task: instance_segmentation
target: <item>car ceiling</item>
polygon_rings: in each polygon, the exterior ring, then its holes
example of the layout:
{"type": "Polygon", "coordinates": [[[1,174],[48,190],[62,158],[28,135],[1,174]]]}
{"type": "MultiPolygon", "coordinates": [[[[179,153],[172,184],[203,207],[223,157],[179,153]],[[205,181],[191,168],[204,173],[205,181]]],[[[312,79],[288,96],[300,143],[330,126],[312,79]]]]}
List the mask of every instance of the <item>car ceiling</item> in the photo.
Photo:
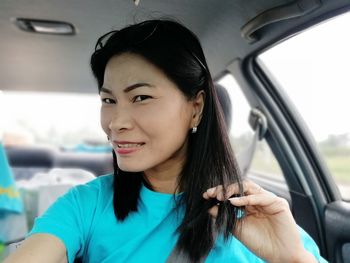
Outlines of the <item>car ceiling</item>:
{"type": "Polygon", "coordinates": [[[89,59],[94,47],[96,40],[99,36],[112,29],[118,29],[126,25],[152,18],[166,17],[175,18],[193,30],[201,40],[211,72],[214,76],[220,73],[234,58],[241,58],[275,41],[294,30],[297,26],[302,25],[312,17],[320,17],[324,13],[337,9],[343,4],[349,4],[348,0],[341,0],[317,1],[328,8],[321,8],[304,17],[290,19],[270,25],[261,29],[259,33],[260,40],[252,44],[241,37],[241,29],[243,25],[263,11],[293,1],[283,0],[198,0],[194,1],[182,0],[171,1],[157,0],[141,0],[137,7],[132,0],[105,0],[101,1],[91,0],[55,0],[1,0],[0,5],[0,30],[1,34],[0,49],[0,89],[16,91],[54,91],[92,93],[96,93],[96,85],[89,68],[89,59]],[[62,36],[43,34],[34,34],[22,31],[15,26],[14,19],[19,17],[26,18],[64,21],[74,24],[78,34],[71,36],[62,36]]]}

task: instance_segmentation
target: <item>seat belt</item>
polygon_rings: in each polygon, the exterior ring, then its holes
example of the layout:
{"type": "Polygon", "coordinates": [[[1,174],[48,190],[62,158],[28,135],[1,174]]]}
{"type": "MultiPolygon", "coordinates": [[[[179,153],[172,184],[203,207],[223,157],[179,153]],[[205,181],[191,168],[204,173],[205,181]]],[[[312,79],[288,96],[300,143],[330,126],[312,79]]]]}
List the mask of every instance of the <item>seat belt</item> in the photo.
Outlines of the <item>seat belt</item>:
{"type": "MultiPolygon", "coordinates": [[[[185,255],[182,251],[180,253],[179,250],[175,247],[166,262],[167,263],[192,263],[192,262],[188,256],[189,255],[185,255]]],[[[199,260],[199,263],[204,263],[206,258],[206,257],[207,256],[203,257],[199,260]]]]}
{"type": "MultiPolygon", "coordinates": [[[[188,255],[183,253],[183,251],[179,251],[175,244],[175,246],[167,260],[166,263],[192,263],[192,262],[188,256],[188,255]]],[[[215,244],[218,234],[216,229],[214,228],[215,224],[215,220],[213,217],[212,222],[212,228],[213,238],[214,244],[215,244]]],[[[202,258],[197,262],[201,263],[204,263],[210,251],[209,252],[207,255],[202,256],[202,258]]]]}
{"type": "Polygon", "coordinates": [[[254,132],[252,143],[245,149],[237,155],[237,159],[238,165],[241,171],[242,178],[245,178],[251,165],[257,146],[257,142],[262,140],[264,138],[267,131],[268,127],[267,119],[263,112],[257,108],[253,108],[250,112],[248,121],[250,125],[254,132]]]}

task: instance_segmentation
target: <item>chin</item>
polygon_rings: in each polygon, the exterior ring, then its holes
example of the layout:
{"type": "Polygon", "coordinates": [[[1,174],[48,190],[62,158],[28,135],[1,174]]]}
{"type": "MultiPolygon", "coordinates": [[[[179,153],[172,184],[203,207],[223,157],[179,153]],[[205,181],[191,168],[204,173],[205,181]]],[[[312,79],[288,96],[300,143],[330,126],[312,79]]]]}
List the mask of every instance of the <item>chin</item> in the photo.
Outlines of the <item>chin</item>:
{"type": "Polygon", "coordinates": [[[143,172],[145,169],[139,165],[135,165],[127,164],[118,163],[118,166],[120,170],[127,172],[143,172]]]}

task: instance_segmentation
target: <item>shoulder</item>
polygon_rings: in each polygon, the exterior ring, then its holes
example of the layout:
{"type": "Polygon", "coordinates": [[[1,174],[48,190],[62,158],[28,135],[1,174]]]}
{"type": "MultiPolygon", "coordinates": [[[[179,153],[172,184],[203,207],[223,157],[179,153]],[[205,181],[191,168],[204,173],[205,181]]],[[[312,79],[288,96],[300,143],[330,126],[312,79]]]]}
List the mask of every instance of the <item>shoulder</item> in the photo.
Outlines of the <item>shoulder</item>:
{"type": "Polygon", "coordinates": [[[72,260],[77,252],[78,253],[82,254],[85,246],[85,242],[87,239],[94,224],[103,216],[103,212],[106,206],[110,205],[113,194],[113,175],[109,174],[100,176],[90,181],[90,182],[72,187],[68,192],[60,197],[47,209],[45,213],[36,219],[33,227],[26,237],[39,233],[47,233],[59,238],[64,244],[68,252],[69,262],[73,262],[72,260]]]}
{"type": "Polygon", "coordinates": [[[75,186],[76,187],[71,188],[70,192],[74,194],[85,195],[95,194],[104,195],[110,195],[111,192],[113,192],[113,174],[105,174],[107,175],[102,175],[84,184],[75,186]]]}
{"type": "Polygon", "coordinates": [[[112,188],[113,176],[115,175],[111,174],[105,174],[107,175],[103,175],[99,176],[85,184],[86,185],[80,185],[83,186],[102,189],[106,188],[109,189],[111,186],[112,188]]]}

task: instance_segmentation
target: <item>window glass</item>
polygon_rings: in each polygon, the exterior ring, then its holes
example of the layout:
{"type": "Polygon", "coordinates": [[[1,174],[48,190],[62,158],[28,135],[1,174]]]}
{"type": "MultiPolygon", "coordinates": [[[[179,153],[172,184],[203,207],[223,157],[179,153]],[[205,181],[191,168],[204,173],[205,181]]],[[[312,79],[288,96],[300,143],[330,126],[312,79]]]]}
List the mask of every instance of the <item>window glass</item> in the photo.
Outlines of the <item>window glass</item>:
{"type": "MultiPolygon", "coordinates": [[[[250,111],[250,107],[239,85],[232,74],[227,74],[217,82],[228,91],[232,106],[232,121],[229,134],[232,146],[239,161],[245,153],[247,155],[247,150],[252,143],[254,134],[252,129],[248,123],[248,119],[250,111]]],[[[265,140],[264,138],[263,140],[258,142],[251,166],[247,176],[251,175],[262,176],[275,179],[275,180],[284,181],[283,174],[276,159],[265,140]]]]}
{"type": "Polygon", "coordinates": [[[59,168],[64,170],[66,178],[73,177],[78,173],[83,176],[88,172],[92,175],[96,176],[111,170],[110,163],[112,149],[100,125],[100,97],[96,94],[51,93],[37,92],[16,92],[2,91],[0,95],[0,141],[5,148],[14,177],[20,187],[29,186],[33,184],[38,185],[42,179],[35,181],[35,176],[41,177],[40,173],[52,173],[56,174],[44,178],[56,178],[55,183],[64,183],[61,179],[62,172],[54,169],[59,168]]]}
{"type": "Polygon", "coordinates": [[[2,114],[1,129],[5,146],[12,145],[49,145],[57,147],[64,147],[68,148],[77,146],[83,144],[105,144],[107,140],[100,126],[99,115],[100,100],[98,94],[51,93],[29,92],[15,92],[3,91],[1,95],[1,106],[2,114]]]}
{"type": "Polygon", "coordinates": [[[297,109],[313,135],[320,151],[334,178],[344,199],[350,200],[350,124],[349,120],[350,106],[350,79],[349,68],[350,54],[349,50],[350,44],[350,36],[347,32],[350,24],[350,14],[347,13],[320,24],[270,49],[259,56],[258,61],[280,88],[281,86],[297,109]]]}

